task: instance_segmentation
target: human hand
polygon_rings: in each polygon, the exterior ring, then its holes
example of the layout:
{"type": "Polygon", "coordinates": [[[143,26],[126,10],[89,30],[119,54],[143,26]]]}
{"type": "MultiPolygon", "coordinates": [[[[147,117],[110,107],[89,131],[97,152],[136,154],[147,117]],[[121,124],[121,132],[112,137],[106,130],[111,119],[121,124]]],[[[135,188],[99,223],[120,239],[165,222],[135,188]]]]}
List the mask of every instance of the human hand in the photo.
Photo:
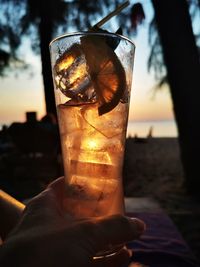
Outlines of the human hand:
{"type": "Polygon", "coordinates": [[[110,216],[98,219],[76,220],[69,216],[66,217],[63,209],[64,187],[64,178],[59,178],[54,182],[44,191],[30,201],[23,213],[19,223],[9,235],[1,247],[0,252],[0,266],[4,267],[21,266],[53,267],[62,266],[72,267],[111,266],[115,262],[115,267],[120,266],[126,262],[130,256],[128,250],[124,249],[117,255],[115,260],[105,259],[105,262],[96,262],[91,259],[98,251],[105,249],[108,244],[115,246],[132,240],[139,237],[142,233],[144,229],[144,224],[140,221],[136,219],[132,219],[119,215],[110,216]]]}

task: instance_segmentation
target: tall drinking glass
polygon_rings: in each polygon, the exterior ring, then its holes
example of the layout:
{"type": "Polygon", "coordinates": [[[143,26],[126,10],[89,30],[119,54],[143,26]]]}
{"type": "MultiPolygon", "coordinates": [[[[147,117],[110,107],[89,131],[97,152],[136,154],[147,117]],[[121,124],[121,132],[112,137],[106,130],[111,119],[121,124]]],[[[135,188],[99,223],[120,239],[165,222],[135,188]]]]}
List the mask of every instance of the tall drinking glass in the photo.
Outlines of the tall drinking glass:
{"type": "MultiPolygon", "coordinates": [[[[117,34],[93,32],[81,32],[61,36],[53,40],[50,44],[51,61],[60,134],[65,178],[65,188],[66,194],[64,205],[66,212],[77,219],[124,213],[124,207],[122,181],[122,171],[124,151],[128,116],[134,57],[135,46],[130,40],[117,34]]],[[[111,253],[112,249],[106,252],[111,253]]]]}

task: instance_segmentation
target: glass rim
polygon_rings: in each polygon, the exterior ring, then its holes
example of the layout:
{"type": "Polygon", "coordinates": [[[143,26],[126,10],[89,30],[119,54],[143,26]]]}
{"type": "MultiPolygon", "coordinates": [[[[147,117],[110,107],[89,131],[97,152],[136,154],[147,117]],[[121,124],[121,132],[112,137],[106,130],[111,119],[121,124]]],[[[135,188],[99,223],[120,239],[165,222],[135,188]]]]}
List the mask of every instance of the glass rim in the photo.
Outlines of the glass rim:
{"type": "Polygon", "coordinates": [[[68,37],[79,36],[90,35],[107,36],[117,37],[123,40],[127,41],[132,45],[134,46],[134,50],[135,48],[136,47],[134,42],[127,37],[119,34],[106,32],[93,32],[83,31],[79,31],[81,32],[77,32],[67,33],[54,38],[49,44],[49,47],[51,47],[55,42],[65,38],[68,37]]]}

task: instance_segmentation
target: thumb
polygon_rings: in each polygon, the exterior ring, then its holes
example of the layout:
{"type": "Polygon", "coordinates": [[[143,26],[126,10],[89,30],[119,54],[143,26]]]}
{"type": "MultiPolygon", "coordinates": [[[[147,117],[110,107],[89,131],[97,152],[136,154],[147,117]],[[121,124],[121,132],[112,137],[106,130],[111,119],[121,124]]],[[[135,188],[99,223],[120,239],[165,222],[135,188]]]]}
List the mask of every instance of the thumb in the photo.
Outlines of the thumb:
{"type": "Polygon", "coordinates": [[[29,213],[34,214],[38,216],[44,216],[44,214],[48,215],[48,216],[52,215],[53,216],[60,214],[62,214],[63,210],[64,187],[64,177],[60,177],[48,185],[48,187],[38,195],[31,199],[27,206],[25,210],[25,213],[29,213]]]}

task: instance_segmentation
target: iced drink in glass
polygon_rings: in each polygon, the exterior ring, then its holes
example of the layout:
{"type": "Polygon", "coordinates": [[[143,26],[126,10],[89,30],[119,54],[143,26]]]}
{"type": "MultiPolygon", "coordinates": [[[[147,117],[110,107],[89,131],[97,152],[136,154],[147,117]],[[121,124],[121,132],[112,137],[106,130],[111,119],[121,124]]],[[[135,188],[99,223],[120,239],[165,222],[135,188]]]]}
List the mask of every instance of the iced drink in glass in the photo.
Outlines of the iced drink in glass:
{"type": "Polygon", "coordinates": [[[66,194],[64,206],[67,213],[78,219],[81,218],[96,217],[115,214],[124,214],[124,209],[122,179],[122,170],[128,115],[130,94],[132,81],[132,75],[135,45],[126,38],[116,34],[89,32],[81,32],[62,36],[52,41],[50,45],[52,68],[58,117],[66,185],[66,194]]]}

